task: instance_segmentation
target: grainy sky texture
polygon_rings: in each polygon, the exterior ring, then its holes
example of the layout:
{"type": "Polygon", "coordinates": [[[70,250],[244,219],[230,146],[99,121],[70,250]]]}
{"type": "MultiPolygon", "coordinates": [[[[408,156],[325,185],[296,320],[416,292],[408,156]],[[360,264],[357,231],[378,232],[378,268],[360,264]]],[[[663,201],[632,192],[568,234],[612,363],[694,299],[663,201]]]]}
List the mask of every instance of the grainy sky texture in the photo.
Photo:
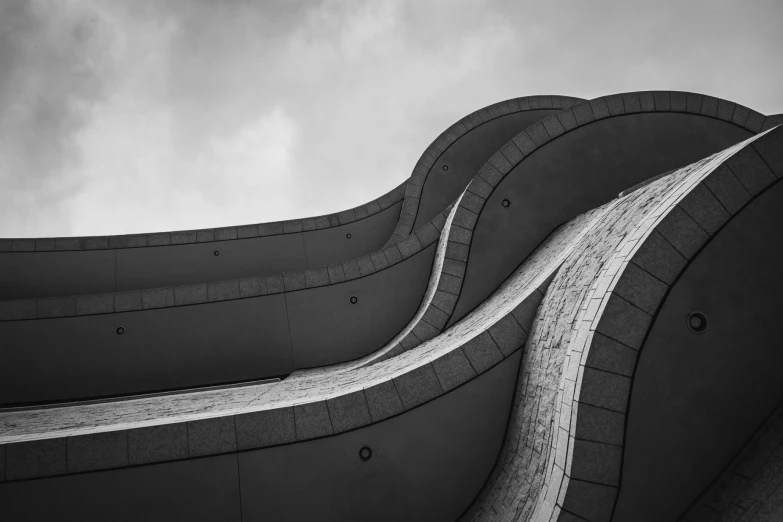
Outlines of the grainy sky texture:
{"type": "Polygon", "coordinates": [[[783,112],[783,70],[781,66],[783,3],[779,0],[714,0],[663,2],[412,0],[334,1],[166,0],[0,0],[0,237],[99,235],[202,228],[298,218],[344,210],[378,197],[407,178],[422,151],[445,128],[473,110],[507,98],[536,94],[561,94],[587,98],[619,92],[650,89],[688,90],[730,99],[767,114],[783,112]]]}

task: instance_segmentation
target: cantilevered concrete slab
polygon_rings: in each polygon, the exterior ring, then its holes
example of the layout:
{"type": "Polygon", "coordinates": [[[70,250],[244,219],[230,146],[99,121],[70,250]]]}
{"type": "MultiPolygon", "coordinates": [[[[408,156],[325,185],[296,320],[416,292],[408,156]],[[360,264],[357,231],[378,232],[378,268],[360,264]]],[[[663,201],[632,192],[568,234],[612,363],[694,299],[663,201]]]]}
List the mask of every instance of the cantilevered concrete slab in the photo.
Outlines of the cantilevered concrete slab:
{"type": "Polygon", "coordinates": [[[783,391],[775,376],[783,334],[774,319],[783,285],[775,270],[782,252],[780,222],[783,133],[778,120],[729,102],[687,92],[617,94],[587,102],[555,97],[518,98],[476,112],[445,131],[422,156],[404,190],[380,204],[318,219],[213,231],[143,235],[144,239],[13,240],[6,255],[58,255],[97,252],[186,252],[177,248],[226,245],[297,237],[300,245],[318,244],[325,264],[293,264],[275,273],[235,274],[195,263],[182,282],[164,256],[146,267],[169,286],[56,293],[0,300],[3,374],[0,416],[0,505],[10,520],[91,519],[298,520],[636,520],[717,519],[730,513],[775,513],[780,504],[772,493],[759,498],[760,470],[773,470],[775,452],[751,449],[778,439],[758,434],[772,429],[783,391]],[[375,239],[346,246],[338,235],[359,222],[375,239]],[[398,216],[393,231],[380,222],[382,213],[398,216]],[[312,244],[303,239],[308,232],[332,234],[312,244]],[[746,493],[728,494],[716,482],[746,493]],[[247,382],[273,376],[277,382],[247,382]]]}

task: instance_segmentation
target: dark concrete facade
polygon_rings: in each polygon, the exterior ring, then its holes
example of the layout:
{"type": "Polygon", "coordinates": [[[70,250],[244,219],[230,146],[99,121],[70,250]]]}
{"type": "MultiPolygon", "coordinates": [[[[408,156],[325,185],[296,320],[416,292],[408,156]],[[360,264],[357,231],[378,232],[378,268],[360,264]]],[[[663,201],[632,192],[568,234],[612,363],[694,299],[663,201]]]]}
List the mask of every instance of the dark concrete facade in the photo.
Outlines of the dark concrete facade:
{"type": "Polygon", "coordinates": [[[588,101],[557,95],[511,99],[474,112],[448,128],[424,152],[406,182],[375,201],[334,215],[228,228],[89,238],[0,239],[0,517],[4,520],[97,519],[290,520],[522,520],[526,521],[777,520],[783,512],[779,430],[783,333],[780,324],[783,198],[783,122],[729,101],[692,93],[660,91],[617,94],[588,101]]]}

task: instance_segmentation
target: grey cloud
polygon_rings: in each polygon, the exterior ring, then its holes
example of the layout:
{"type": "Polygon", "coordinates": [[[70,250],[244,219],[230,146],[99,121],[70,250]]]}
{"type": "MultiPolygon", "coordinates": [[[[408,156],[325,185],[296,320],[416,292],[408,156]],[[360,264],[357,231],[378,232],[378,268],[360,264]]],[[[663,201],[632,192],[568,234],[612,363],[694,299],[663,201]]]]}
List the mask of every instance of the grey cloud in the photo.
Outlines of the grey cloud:
{"type": "Polygon", "coordinates": [[[0,77],[0,137],[3,141],[0,235],[91,234],[212,226],[282,219],[331,212],[366,202],[404,181],[425,146],[452,122],[482,106],[517,95],[555,93],[586,97],[649,88],[693,90],[731,99],[767,113],[781,112],[779,53],[783,39],[778,27],[783,8],[778,1],[620,2],[407,1],[153,1],[100,2],[89,0],[50,2],[10,2],[0,14],[0,68],[12,72],[0,77]],[[242,149],[229,145],[250,135],[259,141],[242,149]],[[245,166],[228,156],[236,149],[239,158],[269,163],[245,166]],[[253,149],[284,147],[282,152],[252,154],[253,149]],[[275,143],[276,136],[291,134],[291,140],[275,143]]]}
{"type": "Polygon", "coordinates": [[[3,187],[0,214],[4,220],[22,221],[24,230],[24,217],[14,214],[14,201],[21,200],[32,205],[28,212],[57,204],[80,189],[82,182],[78,176],[65,176],[64,170],[79,164],[78,152],[73,142],[73,133],[88,123],[90,107],[105,95],[111,72],[101,68],[109,65],[101,51],[106,37],[99,26],[100,22],[89,9],[67,10],[55,5],[14,0],[0,4],[0,129],[0,177],[3,187]]]}

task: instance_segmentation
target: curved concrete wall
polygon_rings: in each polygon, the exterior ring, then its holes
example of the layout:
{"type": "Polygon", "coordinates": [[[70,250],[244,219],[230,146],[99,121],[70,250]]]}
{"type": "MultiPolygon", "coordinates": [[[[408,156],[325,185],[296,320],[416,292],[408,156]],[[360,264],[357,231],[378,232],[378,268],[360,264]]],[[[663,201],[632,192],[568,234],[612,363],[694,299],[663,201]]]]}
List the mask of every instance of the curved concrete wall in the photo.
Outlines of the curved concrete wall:
{"type": "Polygon", "coordinates": [[[297,369],[338,363],[358,358],[378,349],[408,323],[418,307],[426,288],[435,248],[432,244],[399,263],[366,276],[332,285],[270,295],[207,303],[87,316],[0,322],[0,336],[4,340],[0,349],[0,397],[3,405],[81,399],[223,383],[286,375],[297,369]],[[116,329],[121,326],[125,333],[117,336],[116,329]],[[357,304],[351,304],[351,297],[357,297],[357,304]]]}
{"type": "MultiPolygon", "coordinates": [[[[214,243],[153,246],[115,250],[115,285],[122,291],[106,294],[0,302],[0,320],[47,319],[34,325],[23,323],[0,324],[8,341],[0,356],[7,364],[3,404],[10,405],[148,392],[169,388],[200,386],[283,375],[297,369],[334,364],[366,356],[395,335],[412,315],[423,294],[426,261],[386,270],[388,264],[401,261],[435,240],[444,221],[443,213],[411,235],[369,256],[327,267],[283,274],[281,286],[276,276],[257,276],[231,281],[132,291],[148,281],[188,280],[208,274],[218,277],[255,247],[258,254],[276,258],[261,269],[298,266],[320,248],[320,261],[328,260],[329,247],[339,243],[337,235],[352,227],[369,236],[378,231],[369,228],[379,216],[389,215],[393,207],[350,224],[313,231],[221,242],[220,256],[208,256],[214,243]],[[286,294],[285,300],[259,299],[257,305],[216,306],[205,303],[274,293],[271,286],[288,291],[310,289],[286,294]],[[385,274],[334,286],[322,286],[341,282],[340,274],[368,275],[379,269],[385,274]],[[212,365],[208,362],[220,352],[219,344],[233,347],[223,363],[212,365]],[[271,320],[258,322],[251,329],[243,328],[255,310],[271,320]],[[134,338],[120,343],[110,334],[120,326],[134,338]],[[124,316],[66,320],[70,317],[119,312],[124,316]],[[213,306],[222,325],[211,329],[207,317],[213,306]],[[122,343],[126,349],[118,359],[104,347],[122,343]],[[248,310],[235,315],[232,321],[223,321],[221,310],[248,310]],[[75,383],[64,376],[78,373],[82,379],[75,383]],[[187,306],[188,310],[164,311],[170,306],[187,306]],[[289,257],[301,241],[300,254],[289,257]],[[79,349],[69,343],[70,339],[79,339],[79,349]],[[177,268],[188,257],[187,270],[177,268]],[[31,341],[35,349],[21,351],[31,341]],[[134,364],[118,364],[119,360],[132,360],[134,364]]],[[[450,161],[462,158],[470,165],[482,161],[489,151],[530,121],[576,100],[531,97],[505,101],[473,114],[471,126],[456,124],[464,134],[446,146],[442,157],[450,161]],[[539,110],[529,106],[548,106],[539,110]]],[[[400,340],[391,356],[438,335],[452,311],[464,271],[464,230],[449,234],[444,275],[418,320],[400,340]]],[[[105,255],[106,251],[11,253],[18,256],[105,255]]],[[[279,229],[258,224],[254,232],[245,227],[241,234],[290,232],[283,223],[279,229]]],[[[459,184],[453,178],[434,184],[447,193],[459,184]]],[[[258,255],[247,255],[246,269],[259,261],[258,255]]],[[[356,219],[356,212],[347,217],[339,214],[340,222],[356,219]]],[[[465,166],[453,166],[465,178],[465,166]]],[[[55,280],[69,280],[57,272],[55,280]]]]}
{"type": "Polygon", "coordinates": [[[422,155],[409,180],[387,194],[365,205],[331,215],[297,220],[212,229],[119,236],[74,238],[0,239],[0,300],[21,299],[124,291],[258,276],[341,263],[379,249],[394,235],[396,243],[414,231],[424,226],[456,198],[474,173],[474,167],[484,162],[499,145],[542,116],[582,100],[547,96],[507,100],[475,112],[449,127],[422,155]],[[441,156],[453,164],[452,176],[429,176],[433,161],[441,161],[441,156]],[[549,107],[545,109],[530,109],[531,105],[549,107]],[[418,212],[421,199],[424,212],[418,212]]]}
{"type": "Polygon", "coordinates": [[[436,196],[443,203],[448,203],[456,197],[475,173],[453,162],[457,159],[468,161],[472,165],[480,164],[481,160],[475,156],[486,154],[486,158],[495,151],[491,146],[500,143],[503,135],[512,136],[514,123],[524,125],[530,121],[530,116],[513,114],[531,112],[538,115],[573,106],[585,100],[577,98],[552,95],[554,96],[531,96],[511,99],[499,102],[474,112],[452,125],[427,147],[414,168],[405,192],[405,197],[399,223],[386,245],[395,243],[410,235],[414,228],[414,224],[425,222],[429,214],[438,211],[437,206],[430,204],[423,196],[423,188],[427,185],[445,191],[442,196],[434,190],[428,190],[427,198],[436,196]],[[449,175],[444,176],[443,165],[449,166],[449,175]],[[420,211],[424,213],[420,218],[420,211]]]}
{"type": "Polygon", "coordinates": [[[783,398],[783,381],[779,378],[783,364],[783,326],[779,320],[783,291],[783,242],[780,231],[783,220],[783,184],[778,183],[757,197],[720,229],[682,272],[655,316],[642,349],[634,376],[626,429],[622,476],[614,521],[634,521],[675,520],[720,472],[783,398]],[[701,335],[688,330],[686,319],[693,310],[706,314],[709,326],[701,335]]]}
{"type": "Polygon", "coordinates": [[[783,405],[779,405],[762,424],[726,469],[709,487],[679,520],[686,522],[717,522],[721,520],[750,520],[773,521],[783,519],[783,495],[781,495],[783,480],[783,467],[780,462],[783,455],[783,405]]]}
{"type": "Polygon", "coordinates": [[[0,250],[0,296],[3,300],[61,296],[133,290],[272,274],[337,263],[366,254],[381,247],[392,232],[399,218],[405,185],[373,203],[375,212],[357,220],[352,210],[351,217],[334,218],[333,223],[321,229],[304,229],[300,221],[233,227],[222,232],[210,230],[209,236],[198,231],[140,235],[119,244],[104,237],[92,242],[79,238],[67,243],[40,246],[43,240],[3,240],[7,251],[0,250]]]}
{"type": "MultiPolygon", "coordinates": [[[[257,373],[280,366],[285,373],[301,368],[278,383],[0,413],[0,460],[9,505],[32,514],[16,500],[92,486],[100,479],[140,491],[153,504],[160,495],[141,485],[138,470],[159,468],[161,476],[180,476],[185,489],[194,477],[187,473],[216,473],[226,481],[203,494],[213,496],[216,517],[313,518],[315,505],[327,519],[378,518],[379,494],[394,499],[389,505],[389,519],[610,520],[635,487],[621,488],[622,458],[641,458],[624,429],[630,410],[638,419],[658,411],[630,403],[638,353],[651,329],[652,318],[677,287],[668,288],[732,215],[783,176],[781,128],[650,182],[650,175],[613,190],[624,168],[634,167],[632,155],[621,152],[607,179],[595,176],[615,192],[636,185],[625,195],[556,228],[554,221],[528,234],[542,234],[528,252],[519,254],[522,263],[490,296],[470,311],[457,310],[463,285],[472,284],[471,272],[498,271],[492,261],[469,255],[483,222],[499,206],[510,216],[522,192],[515,192],[511,205],[484,205],[519,180],[527,156],[531,166],[536,156],[584,131],[598,158],[602,141],[584,129],[603,129],[601,135],[640,133],[625,146],[648,150],[673,120],[701,129],[705,143],[726,138],[717,128],[739,129],[746,137],[773,120],[725,101],[685,93],[633,93],[593,101],[546,117],[491,156],[453,206],[407,236],[421,209],[427,211],[422,190],[407,190],[399,223],[384,249],[325,267],[296,270],[282,274],[88,296],[0,302],[0,326],[16,339],[10,353],[25,358],[7,377],[19,380],[25,370],[47,373],[50,383],[32,383],[24,392],[34,396],[41,387],[80,398],[241,380],[262,376],[257,373]],[[86,336],[79,323],[107,329],[118,318],[155,318],[128,324],[122,356],[106,350],[106,342],[86,336]],[[377,466],[345,459],[351,447],[371,439],[377,466]],[[88,377],[73,380],[66,355],[90,355],[88,377]],[[320,492],[319,502],[294,504],[303,488],[320,492]],[[70,351],[63,339],[89,339],[89,350],[70,351]],[[186,465],[193,458],[205,462],[201,469],[186,465]],[[245,478],[228,480],[225,468],[245,478]]],[[[428,174],[468,127],[435,141],[441,156],[423,155],[428,174]]],[[[483,124],[494,121],[496,130],[516,117],[522,101],[505,102],[483,124]]],[[[59,496],[57,502],[69,515],[79,513],[78,492],[59,496]]],[[[517,246],[497,240],[497,256],[513,255],[517,246]]],[[[611,195],[585,188],[586,200],[607,201],[611,195]]],[[[575,208],[557,191],[544,197],[575,208]]],[[[416,172],[417,188],[435,179],[416,172]]],[[[106,493],[115,502],[127,502],[127,496],[106,493]]],[[[39,396],[15,403],[58,400],[39,396]]],[[[528,221],[507,229],[509,239],[528,221]]],[[[662,162],[679,156],[673,145],[662,162]]],[[[186,501],[180,493],[169,504],[186,501]]]]}
{"type": "MultiPolygon", "coordinates": [[[[495,388],[477,410],[485,415],[483,423],[470,420],[468,432],[486,435],[486,414],[499,411],[499,434],[507,417],[511,389],[519,363],[519,354],[542,288],[594,219],[589,214],[555,233],[489,301],[460,325],[413,350],[371,366],[334,367],[317,372],[298,372],[278,383],[93,404],[0,413],[0,453],[5,457],[5,480],[13,482],[56,475],[126,467],[142,461],[148,463],[282,445],[296,452],[296,443],[384,423],[385,419],[410,417],[418,408],[461,392],[475,397],[471,384],[487,372],[494,374],[481,382],[505,386],[509,393],[497,396],[495,388]]],[[[500,438],[495,438],[497,444],[484,444],[483,472],[473,473],[474,489],[479,487],[496,454],[500,438]]],[[[460,494],[461,502],[439,507],[459,511],[473,494],[460,494]]],[[[474,399],[462,397],[453,402],[459,415],[474,399]]],[[[435,447],[444,443],[429,436],[421,449],[437,452],[435,447]]],[[[450,431],[448,437],[464,449],[458,433],[450,431]]],[[[440,424],[439,415],[421,413],[424,418],[440,424]]],[[[475,463],[462,465],[476,472],[475,463]]],[[[421,519],[429,519],[432,512],[424,512],[421,519]]],[[[455,473],[446,466],[442,472],[455,473]]]]}
{"type": "Polygon", "coordinates": [[[536,316],[522,362],[524,371],[517,386],[514,408],[502,453],[489,482],[464,519],[569,520],[575,515],[588,521],[611,520],[617,496],[624,448],[624,428],[637,354],[668,286],[713,233],[756,194],[783,176],[780,128],[748,146],[748,141],[676,172],[608,205],[604,219],[586,236],[554,278],[536,316]],[[705,189],[719,205],[704,200],[705,189]]]}
{"type": "MultiPolygon", "coordinates": [[[[9,520],[49,520],[56,518],[87,520],[173,520],[187,514],[195,520],[390,520],[454,520],[488,472],[500,447],[519,361],[514,356],[461,388],[400,416],[361,429],[297,444],[248,451],[254,444],[254,426],[242,422],[223,425],[197,420],[167,434],[169,454],[150,444],[151,433],[143,428],[129,433],[125,439],[102,437],[103,448],[123,448],[126,467],[129,459],[135,467],[83,474],[95,464],[75,439],[68,440],[64,467],[71,474],[53,478],[17,481],[0,485],[0,505],[9,520]],[[187,460],[219,445],[227,454],[187,460]],[[370,458],[363,461],[358,452],[365,446],[373,450],[370,458]],[[444,466],[444,462],[463,461],[460,467],[444,466]],[[151,464],[159,459],[169,462],[151,464]]],[[[306,418],[290,419],[303,434],[307,429],[306,418]]],[[[16,478],[14,467],[6,471],[7,478],[16,478]]],[[[15,448],[7,457],[16,464],[15,448]]]]}
{"type": "Polygon", "coordinates": [[[751,127],[747,127],[747,118],[733,121],[734,103],[725,121],[703,111],[702,96],[689,114],[684,105],[675,113],[668,96],[681,95],[684,102],[687,93],[656,93],[661,101],[655,106],[653,93],[632,93],[602,98],[581,104],[535,124],[506,145],[500,154],[483,167],[480,174],[489,184],[470,248],[471,262],[467,268],[466,281],[449,325],[455,322],[489,295],[554,227],[589,209],[615,198],[621,191],[657,174],[683,166],[739,142],[761,129],[763,120],[756,119],[751,127]],[[647,108],[639,101],[649,94],[650,104],[647,108]],[[502,206],[503,199],[511,202],[508,207],[502,206]]]}
{"type": "Polygon", "coordinates": [[[530,125],[560,109],[539,109],[505,114],[473,128],[448,147],[437,159],[430,168],[423,186],[413,231],[427,222],[455,200],[473,178],[479,169],[501,146],[530,125]]]}

